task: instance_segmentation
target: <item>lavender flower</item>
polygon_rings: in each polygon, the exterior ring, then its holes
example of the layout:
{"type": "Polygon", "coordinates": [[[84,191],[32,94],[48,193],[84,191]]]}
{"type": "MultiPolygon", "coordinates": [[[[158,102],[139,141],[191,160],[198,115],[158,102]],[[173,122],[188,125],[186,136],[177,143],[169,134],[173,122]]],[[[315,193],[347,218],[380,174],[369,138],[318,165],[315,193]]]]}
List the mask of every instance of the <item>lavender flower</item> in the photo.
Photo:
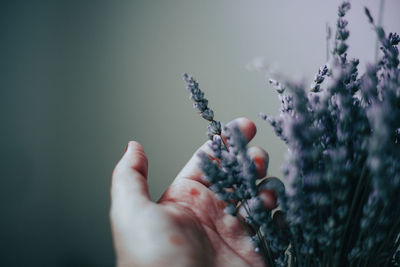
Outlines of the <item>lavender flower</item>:
{"type": "Polygon", "coordinates": [[[198,83],[194,79],[194,78],[186,73],[184,73],[183,78],[186,83],[187,87],[191,94],[190,99],[194,101],[194,107],[200,114],[203,118],[209,121],[207,136],[211,139],[216,135],[221,135],[221,123],[214,120],[214,113],[212,109],[208,108],[208,99],[204,98],[204,94],[199,87],[198,83]]]}
{"type": "Polygon", "coordinates": [[[254,163],[248,156],[246,142],[237,127],[224,129],[228,144],[222,142],[220,124],[214,126],[213,112],[207,107],[207,101],[192,77],[184,76],[195,103],[194,107],[210,122],[209,130],[212,140],[210,147],[214,157],[220,160],[219,166],[205,154],[200,154],[204,178],[219,198],[227,203],[225,212],[232,215],[241,214],[241,210],[245,210],[244,220],[253,228],[252,239],[257,251],[263,252],[268,266],[400,266],[400,207],[397,203],[400,192],[400,75],[398,46],[400,38],[396,33],[386,34],[382,27],[374,24],[374,20],[369,10],[365,9],[367,18],[374,28],[381,46],[381,58],[377,63],[367,66],[366,72],[360,76],[358,70],[359,61],[355,59],[347,60],[348,22],[344,18],[350,7],[350,3],[346,1],[339,6],[334,45],[330,62],[319,70],[309,92],[303,84],[289,81],[279,82],[270,79],[270,84],[276,88],[281,104],[280,116],[274,117],[260,114],[261,118],[268,122],[288,147],[288,158],[282,169],[289,186],[287,191],[280,180],[270,178],[258,185],[254,163]],[[266,208],[260,196],[263,190],[272,190],[276,195],[281,210],[273,212],[274,207],[266,208]],[[239,200],[240,206],[235,205],[239,200]]]}
{"type": "MultiPolygon", "coordinates": [[[[400,150],[398,146],[398,130],[400,126],[400,95],[398,50],[396,46],[399,41],[398,34],[390,34],[387,38],[382,27],[374,26],[382,46],[383,57],[377,65],[368,68],[366,74],[359,78],[357,66],[359,62],[356,58],[348,61],[346,51],[348,46],[345,42],[349,35],[344,17],[350,6],[346,1],[339,8],[334,52],[330,65],[327,88],[320,91],[321,85],[327,80],[321,78],[323,71],[319,71],[312,86],[312,92],[307,95],[301,84],[286,83],[293,103],[291,112],[285,112],[287,104],[282,102],[281,114],[277,119],[264,116],[289,147],[290,152],[288,161],[284,167],[284,174],[290,185],[286,198],[287,218],[290,226],[295,264],[301,266],[320,265],[324,266],[330,263],[340,266],[357,265],[380,266],[391,263],[400,244],[396,239],[400,230],[400,221],[394,221],[389,219],[393,213],[400,217],[400,210],[394,198],[400,193],[399,174],[400,150]],[[357,95],[358,90],[362,98],[357,95]]],[[[373,23],[372,17],[367,9],[368,20],[373,23]]]]}
{"type": "MultiPolygon", "coordinates": [[[[209,189],[215,193],[218,198],[226,203],[225,213],[235,216],[238,212],[239,205],[235,204],[239,201],[241,208],[245,210],[244,220],[249,224],[254,234],[252,238],[256,251],[262,252],[267,262],[272,266],[275,260],[281,266],[286,263],[288,258],[285,252],[289,244],[289,234],[287,228],[283,224],[283,213],[278,213],[272,214],[272,210],[276,207],[266,207],[259,195],[267,191],[272,194],[278,194],[280,202],[283,202],[284,194],[284,185],[278,178],[271,178],[259,185],[258,184],[256,167],[253,161],[248,154],[246,140],[236,125],[231,128],[224,127],[224,136],[226,139],[226,143],[224,143],[219,123],[212,118],[208,127],[208,134],[211,139],[210,148],[214,158],[218,159],[218,164],[214,161],[205,153],[198,154],[201,160],[200,167],[204,173],[203,180],[210,184],[209,189]],[[214,124],[218,124],[218,131],[214,130],[214,124]]],[[[204,119],[206,117],[202,114],[207,110],[212,110],[207,107],[207,101],[204,97],[204,93],[199,89],[198,84],[193,78],[185,74],[184,78],[191,93],[191,99],[195,101],[194,108],[200,111],[204,119]],[[201,102],[201,110],[199,108],[201,102]]]]}
{"type": "Polygon", "coordinates": [[[317,75],[315,77],[313,84],[311,86],[311,91],[314,92],[319,92],[320,90],[320,86],[324,80],[325,79],[325,75],[327,75],[328,71],[328,69],[326,65],[321,69],[319,70],[317,75]]]}
{"type": "Polygon", "coordinates": [[[346,14],[347,12],[350,8],[350,2],[345,1],[340,5],[338,9],[338,13],[337,28],[335,38],[335,43],[334,52],[333,50],[334,55],[338,56],[342,63],[345,63],[347,54],[345,52],[347,51],[348,47],[348,46],[345,41],[346,41],[349,36],[349,32],[347,29],[348,21],[343,18],[346,14]]]}

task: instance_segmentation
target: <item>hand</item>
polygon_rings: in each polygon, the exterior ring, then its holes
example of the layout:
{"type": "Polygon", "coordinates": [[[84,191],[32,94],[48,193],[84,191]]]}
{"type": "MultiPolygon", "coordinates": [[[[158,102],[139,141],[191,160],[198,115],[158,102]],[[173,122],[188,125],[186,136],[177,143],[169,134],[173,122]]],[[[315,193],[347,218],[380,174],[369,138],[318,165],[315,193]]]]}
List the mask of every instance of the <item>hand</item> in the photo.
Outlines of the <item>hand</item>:
{"type": "MultiPolygon", "coordinates": [[[[195,153],[157,203],[150,201],[147,182],[148,164],[147,158],[143,149],[139,143],[133,141],[128,144],[127,150],[113,172],[111,192],[111,206],[110,213],[113,237],[118,266],[169,266],[173,267],[186,266],[265,266],[262,256],[255,252],[249,235],[237,218],[223,212],[225,204],[217,199],[214,193],[210,191],[201,179],[201,172],[198,167],[199,159],[197,155],[201,151],[210,153],[207,142],[195,153]]],[[[249,152],[256,165],[259,178],[265,177],[266,173],[268,154],[259,147],[250,147],[249,152]]],[[[238,127],[249,142],[255,135],[256,128],[253,122],[244,118],[239,118],[228,124],[228,128],[234,122],[238,127]]]]}

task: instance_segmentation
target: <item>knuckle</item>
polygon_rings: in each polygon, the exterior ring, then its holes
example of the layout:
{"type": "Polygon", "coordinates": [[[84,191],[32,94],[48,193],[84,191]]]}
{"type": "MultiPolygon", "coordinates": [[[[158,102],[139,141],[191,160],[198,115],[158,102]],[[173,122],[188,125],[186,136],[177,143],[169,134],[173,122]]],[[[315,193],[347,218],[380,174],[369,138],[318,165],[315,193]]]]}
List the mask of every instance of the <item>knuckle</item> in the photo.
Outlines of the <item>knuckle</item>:
{"type": "Polygon", "coordinates": [[[211,142],[213,141],[210,140],[206,141],[200,148],[199,147],[195,153],[195,155],[199,155],[197,154],[204,152],[208,154],[211,152],[210,145],[213,143],[211,142]]]}
{"type": "Polygon", "coordinates": [[[268,157],[268,153],[262,148],[258,146],[253,146],[249,148],[248,151],[250,155],[255,155],[259,156],[268,157]]]}

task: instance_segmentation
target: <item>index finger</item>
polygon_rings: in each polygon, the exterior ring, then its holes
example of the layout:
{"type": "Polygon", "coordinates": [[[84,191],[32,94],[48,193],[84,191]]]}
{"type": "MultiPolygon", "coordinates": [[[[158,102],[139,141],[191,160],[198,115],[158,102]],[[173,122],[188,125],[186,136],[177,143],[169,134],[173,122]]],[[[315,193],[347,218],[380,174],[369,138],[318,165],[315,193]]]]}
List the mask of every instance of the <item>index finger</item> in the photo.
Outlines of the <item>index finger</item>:
{"type": "MultiPolygon", "coordinates": [[[[198,155],[203,152],[208,153],[206,154],[211,155],[211,151],[209,145],[211,141],[207,141],[196,151],[188,162],[180,172],[177,176],[174,181],[175,182],[181,179],[188,179],[197,181],[203,183],[201,176],[202,176],[202,172],[199,167],[200,159],[198,155]]],[[[225,126],[230,127],[236,125],[247,141],[247,143],[251,141],[254,137],[256,133],[256,127],[254,123],[250,120],[246,118],[242,117],[234,120],[230,122],[225,126]]]]}

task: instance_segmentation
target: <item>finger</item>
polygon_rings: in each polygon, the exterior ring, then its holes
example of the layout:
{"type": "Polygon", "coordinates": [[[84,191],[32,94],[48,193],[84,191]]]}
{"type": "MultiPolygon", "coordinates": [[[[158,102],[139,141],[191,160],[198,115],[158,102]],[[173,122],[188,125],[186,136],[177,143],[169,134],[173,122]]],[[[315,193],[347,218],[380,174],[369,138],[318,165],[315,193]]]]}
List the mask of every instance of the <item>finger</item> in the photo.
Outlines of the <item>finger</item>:
{"type": "MultiPolygon", "coordinates": [[[[264,178],[266,175],[268,167],[269,161],[269,156],[267,152],[263,149],[259,147],[255,146],[251,146],[253,147],[249,147],[247,152],[249,157],[252,159],[256,167],[257,177],[259,179],[264,178]]],[[[233,203],[234,205],[238,202],[234,201],[233,203]]]]}
{"type": "Polygon", "coordinates": [[[111,194],[112,206],[132,208],[136,206],[140,207],[142,204],[150,201],[147,181],[148,165],[148,160],[142,147],[138,142],[133,141],[129,142],[125,153],[113,171],[111,187],[111,194]]]}
{"type": "MultiPolygon", "coordinates": [[[[245,138],[248,144],[255,136],[257,130],[255,124],[250,120],[246,118],[242,117],[240,117],[226,124],[226,127],[231,129],[234,127],[238,127],[241,133],[245,138]]],[[[222,137],[226,145],[226,143],[225,132],[223,128],[222,130],[222,137]]]]}
{"type": "MultiPolygon", "coordinates": [[[[202,178],[201,180],[202,172],[199,166],[200,162],[199,153],[204,152],[211,156],[211,150],[209,147],[210,142],[212,141],[208,141],[199,148],[177,176],[174,180],[185,179],[189,179],[197,181],[203,183],[202,178]]],[[[243,118],[238,118],[228,123],[226,127],[232,127],[233,125],[237,125],[241,132],[248,142],[255,136],[256,132],[256,127],[254,123],[250,120],[242,117],[243,118]]]]}
{"type": "MultiPolygon", "coordinates": [[[[280,198],[284,196],[285,192],[285,187],[282,181],[275,177],[268,177],[261,182],[258,186],[258,198],[265,209],[271,211],[277,208],[280,203],[281,199],[280,198]]],[[[257,204],[256,198],[251,198],[253,199],[245,200],[246,204],[241,203],[238,208],[238,217],[245,223],[249,223],[245,220],[248,215],[248,212],[252,206],[257,204]]]]}
{"type": "Polygon", "coordinates": [[[258,187],[259,195],[263,202],[264,206],[268,209],[273,209],[280,205],[285,194],[285,187],[283,183],[279,178],[273,177],[269,177],[265,179],[258,185],[258,187]]]}
{"type": "Polygon", "coordinates": [[[261,182],[258,186],[259,190],[267,189],[268,190],[273,190],[279,195],[284,195],[285,193],[285,186],[284,184],[279,178],[270,176],[272,177],[268,177],[261,182]]]}
{"type": "Polygon", "coordinates": [[[261,189],[258,194],[258,196],[260,199],[264,208],[268,210],[272,210],[278,207],[277,193],[273,190],[269,189],[261,189]]]}
{"type": "Polygon", "coordinates": [[[238,210],[237,217],[244,227],[248,233],[252,236],[255,234],[256,234],[256,232],[253,226],[250,224],[248,210],[245,206],[246,205],[241,204],[238,208],[238,210]]]}
{"type": "Polygon", "coordinates": [[[269,156],[267,152],[263,149],[259,147],[255,146],[248,148],[248,154],[253,161],[256,167],[257,173],[257,178],[261,179],[262,178],[266,176],[269,162],[269,156]]]}

